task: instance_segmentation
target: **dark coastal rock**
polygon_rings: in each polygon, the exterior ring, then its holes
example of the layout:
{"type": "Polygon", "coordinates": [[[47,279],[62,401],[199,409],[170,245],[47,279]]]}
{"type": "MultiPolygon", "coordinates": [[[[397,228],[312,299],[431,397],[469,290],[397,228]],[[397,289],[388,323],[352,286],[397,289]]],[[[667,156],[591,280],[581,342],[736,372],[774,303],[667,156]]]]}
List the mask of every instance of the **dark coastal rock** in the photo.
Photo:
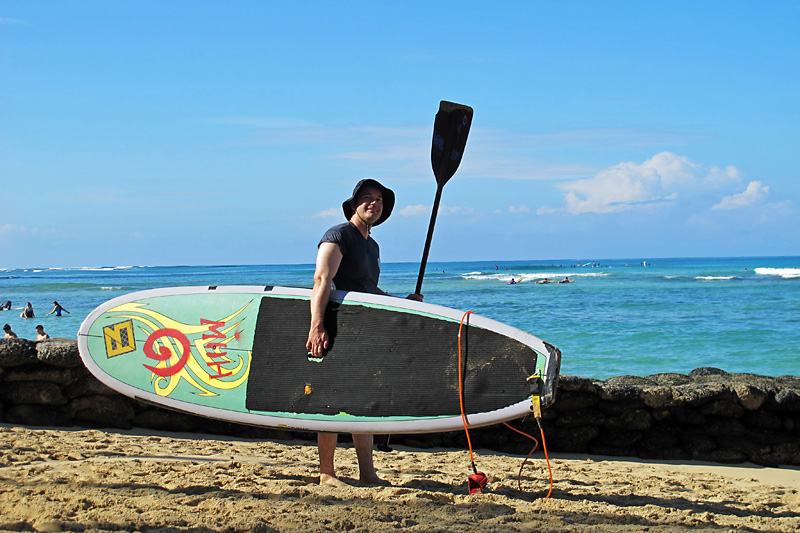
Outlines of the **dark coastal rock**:
{"type": "Polygon", "coordinates": [[[639,444],[643,449],[648,450],[670,449],[675,447],[679,440],[678,436],[671,432],[660,429],[646,432],[639,444]]]}
{"type": "Polygon", "coordinates": [[[597,404],[600,400],[596,394],[580,391],[571,391],[560,392],[557,396],[556,402],[553,405],[553,409],[557,411],[569,411],[583,409],[597,404]]]}
{"type": "Polygon", "coordinates": [[[613,418],[608,417],[604,426],[612,429],[638,431],[646,431],[651,428],[653,419],[649,411],[642,409],[628,410],[613,418]]]}
{"type": "Polygon", "coordinates": [[[67,402],[62,393],[61,389],[57,384],[47,381],[21,381],[17,382],[4,382],[0,388],[0,397],[6,404],[19,405],[23,404],[56,406],[63,405],[67,402]]]}
{"type": "Polygon", "coordinates": [[[642,432],[622,429],[602,429],[596,441],[601,445],[623,448],[630,447],[642,439],[644,435],[642,432]]]}
{"type": "Polygon", "coordinates": [[[767,394],[766,391],[755,386],[744,383],[735,383],[732,388],[737,397],[739,402],[746,410],[751,411],[757,410],[763,405],[767,398],[767,394]]]}
{"type": "Polygon", "coordinates": [[[27,363],[35,362],[37,359],[36,343],[27,339],[17,338],[12,338],[6,339],[4,338],[0,340],[0,366],[7,367],[18,366],[27,363]]]}
{"type": "Polygon", "coordinates": [[[727,399],[717,400],[704,404],[699,407],[699,412],[704,415],[712,415],[730,417],[741,417],[744,413],[744,409],[740,403],[735,399],[727,399]]]}
{"type": "Polygon", "coordinates": [[[32,426],[59,426],[63,427],[72,425],[67,417],[56,408],[51,406],[22,404],[12,406],[8,408],[5,414],[5,420],[11,423],[32,426]]]}
{"type": "Polygon", "coordinates": [[[695,381],[700,382],[710,378],[715,380],[722,376],[729,376],[728,372],[717,368],[711,367],[700,367],[693,370],[689,373],[689,377],[695,381]]]}
{"type": "Polygon", "coordinates": [[[88,371],[81,367],[71,368],[67,369],[34,363],[26,364],[10,368],[3,377],[4,381],[9,382],[32,381],[46,381],[62,385],[70,384],[88,371]]]}
{"type": "Polygon", "coordinates": [[[712,436],[716,436],[725,437],[742,435],[746,433],[746,429],[740,421],[734,418],[728,417],[722,417],[712,416],[707,419],[704,428],[705,433],[712,436]]]}
{"type": "Polygon", "coordinates": [[[153,408],[137,413],[132,420],[133,424],[140,427],[157,430],[164,430],[184,432],[188,432],[195,431],[199,425],[197,419],[193,416],[178,412],[153,408]]]}
{"type": "Polygon", "coordinates": [[[656,384],[655,382],[645,377],[642,377],[630,375],[624,375],[607,379],[604,383],[609,386],[651,386],[656,384]]]}
{"type": "Polygon", "coordinates": [[[562,427],[577,427],[589,425],[604,425],[606,418],[601,411],[593,409],[583,409],[581,410],[567,411],[561,414],[555,421],[556,425],[562,427]]]}
{"type": "Polygon", "coordinates": [[[600,400],[611,401],[643,401],[643,388],[632,384],[617,384],[606,382],[600,384],[598,388],[600,400]]]}
{"type": "Polygon", "coordinates": [[[790,390],[792,389],[782,389],[776,393],[769,403],[770,408],[780,411],[800,411],[800,389],[790,390]]]}
{"type": "Polygon", "coordinates": [[[84,396],[116,396],[120,394],[108,387],[86,371],[83,375],[72,382],[64,388],[63,392],[65,397],[70,400],[84,396]]]}
{"type": "Polygon", "coordinates": [[[71,400],[68,405],[68,409],[73,419],[77,424],[89,427],[113,427],[123,429],[129,429],[133,426],[132,422],[135,412],[132,401],[123,396],[87,396],[71,400]]]}
{"type": "Polygon", "coordinates": [[[745,412],[741,419],[744,424],[750,427],[760,429],[769,429],[774,430],[782,428],[784,424],[782,418],[770,411],[761,410],[755,411],[745,412]]]}
{"type": "Polygon", "coordinates": [[[599,381],[576,376],[560,376],[558,386],[558,391],[559,395],[563,391],[567,391],[584,392],[592,394],[596,394],[597,392],[599,381]]]}
{"type": "Polygon", "coordinates": [[[745,454],[733,450],[725,449],[718,449],[703,453],[699,453],[694,456],[695,460],[720,463],[728,463],[732,464],[744,462],[747,458],[745,454]]]}
{"type": "Polygon", "coordinates": [[[717,448],[717,444],[715,440],[704,433],[697,431],[688,431],[679,436],[680,446],[694,457],[713,451],[717,448]]]}
{"type": "Polygon", "coordinates": [[[647,379],[658,385],[674,386],[686,384],[692,382],[692,378],[684,374],[670,373],[659,373],[647,376],[647,379]]]}
{"type": "Polygon", "coordinates": [[[642,391],[641,400],[646,406],[656,409],[662,409],[675,406],[679,404],[679,400],[676,396],[674,388],[669,386],[660,385],[658,386],[648,387],[642,391]]]}
{"type": "MultiPolygon", "coordinates": [[[[706,366],[687,374],[663,373],[644,377],[620,376],[603,381],[573,376],[561,376],[556,402],[543,411],[541,422],[549,451],[631,456],[644,458],[728,462],[748,461],[761,465],[800,465],[800,376],[770,377],[744,373],[730,373],[706,366]]],[[[24,338],[0,341],[0,420],[8,423],[38,426],[67,426],[127,428],[135,426],[158,430],[211,433],[247,438],[313,438],[313,434],[283,431],[203,418],[188,413],[171,411],[122,396],[94,378],[80,362],[75,339],[53,339],[37,344],[24,338]]],[[[528,454],[532,445],[530,439],[499,425],[471,430],[473,445],[509,453],[528,454]]],[[[463,430],[443,433],[392,436],[392,443],[424,448],[468,446],[463,430]]],[[[539,425],[532,415],[511,424],[516,428],[539,439],[539,425]]]]}
{"type": "Polygon", "coordinates": [[[51,338],[36,343],[37,356],[38,360],[52,366],[64,368],[72,368],[82,366],[82,361],[79,354],[77,343],[74,339],[62,338],[51,338]]]}
{"type": "Polygon", "coordinates": [[[681,403],[692,405],[698,405],[717,400],[729,399],[735,397],[735,393],[724,384],[713,382],[697,383],[678,386],[674,388],[674,397],[681,403]]]}

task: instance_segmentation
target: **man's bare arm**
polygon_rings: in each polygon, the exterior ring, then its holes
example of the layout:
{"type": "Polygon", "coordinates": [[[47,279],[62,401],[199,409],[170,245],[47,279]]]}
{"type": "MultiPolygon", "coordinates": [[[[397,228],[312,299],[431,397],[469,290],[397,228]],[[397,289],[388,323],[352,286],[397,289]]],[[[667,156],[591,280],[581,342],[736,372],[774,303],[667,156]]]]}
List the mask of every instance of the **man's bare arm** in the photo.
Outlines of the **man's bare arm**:
{"type": "Polygon", "coordinates": [[[338,245],[333,243],[321,243],[318,250],[311,301],[311,323],[306,347],[312,357],[322,357],[329,346],[329,336],[324,327],[324,320],[325,310],[329,300],[332,280],[338,270],[343,256],[338,245]]]}

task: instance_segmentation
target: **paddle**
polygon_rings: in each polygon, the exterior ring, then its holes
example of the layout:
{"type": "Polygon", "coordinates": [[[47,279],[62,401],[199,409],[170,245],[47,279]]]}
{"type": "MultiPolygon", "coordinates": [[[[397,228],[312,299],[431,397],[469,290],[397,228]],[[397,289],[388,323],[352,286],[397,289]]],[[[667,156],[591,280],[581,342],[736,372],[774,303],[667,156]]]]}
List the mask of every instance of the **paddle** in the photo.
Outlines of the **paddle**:
{"type": "Polygon", "coordinates": [[[443,188],[456,171],[462,158],[471,124],[474,111],[471,107],[441,100],[439,109],[435,118],[431,155],[432,168],[437,182],[437,189],[434,202],[415,292],[421,294],[422,283],[443,188]]]}

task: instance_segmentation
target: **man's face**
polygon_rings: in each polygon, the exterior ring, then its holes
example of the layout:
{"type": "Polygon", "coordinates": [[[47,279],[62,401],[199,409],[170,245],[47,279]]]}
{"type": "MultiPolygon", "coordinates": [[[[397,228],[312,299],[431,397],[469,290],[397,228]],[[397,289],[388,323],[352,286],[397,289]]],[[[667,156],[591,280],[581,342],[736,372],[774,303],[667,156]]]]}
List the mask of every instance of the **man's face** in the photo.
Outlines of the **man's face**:
{"type": "Polygon", "coordinates": [[[379,189],[371,186],[366,186],[361,188],[360,192],[355,200],[355,211],[367,224],[372,225],[379,220],[383,209],[383,198],[379,189]]]}

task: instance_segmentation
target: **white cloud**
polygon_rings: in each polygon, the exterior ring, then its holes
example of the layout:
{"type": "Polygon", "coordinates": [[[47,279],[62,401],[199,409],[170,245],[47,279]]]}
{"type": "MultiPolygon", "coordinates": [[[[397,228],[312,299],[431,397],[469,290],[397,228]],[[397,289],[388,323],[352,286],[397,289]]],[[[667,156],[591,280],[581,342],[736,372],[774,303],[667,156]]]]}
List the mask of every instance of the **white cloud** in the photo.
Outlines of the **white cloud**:
{"type": "Polygon", "coordinates": [[[405,207],[399,211],[401,215],[408,217],[419,216],[425,214],[430,214],[431,210],[431,206],[419,204],[420,205],[410,205],[405,207]]]}
{"type": "Polygon", "coordinates": [[[526,205],[522,205],[518,206],[509,206],[508,210],[512,213],[526,213],[530,212],[530,208],[526,205]]]}
{"type": "MultiPolygon", "coordinates": [[[[593,177],[562,183],[559,187],[564,193],[565,204],[562,210],[572,214],[593,213],[609,213],[632,209],[650,208],[675,202],[682,193],[692,193],[699,189],[719,186],[722,183],[740,179],[740,173],[735,167],[729,166],[724,170],[714,167],[706,171],[702,165],[692,162],[685,156],[680,156],[670,152],[663,152],[640,164],[633,162],[624,162],[602,171],[593,177]]],[[[544,205],[537,213],[551,213],[556,209],[544,205]]]]}
{"type": "Polygon", "coordinates": [[[332,208],[325,210],[321,211],[315,214],[312,218],[328,218],[341,216],[342,212],[341,208],[332,208]]]}
{"type": "MultiPolygon", "coordinates": [[[[400,214],[407,217],[422,216],[430,216],[432,208],[432,206],[420,204],[420,205],[407,206],[400,210],[399,211],[400,214]]],[[[438,215],[457,215],[455,214],[471,215],[475,215],[475,211],[472,207],[456,206],[448,206],[444,204],[440,204],[438,215]]]]}
{"type": "Polygon", "coordinates": [[[725,197],[718,203],[712,206],[712,210],[728,210],[745,208],[754,205],[763,201],[769,193],[769,187],[763,185],[761,181],[751,181],[744,192],[725,197]]]}

